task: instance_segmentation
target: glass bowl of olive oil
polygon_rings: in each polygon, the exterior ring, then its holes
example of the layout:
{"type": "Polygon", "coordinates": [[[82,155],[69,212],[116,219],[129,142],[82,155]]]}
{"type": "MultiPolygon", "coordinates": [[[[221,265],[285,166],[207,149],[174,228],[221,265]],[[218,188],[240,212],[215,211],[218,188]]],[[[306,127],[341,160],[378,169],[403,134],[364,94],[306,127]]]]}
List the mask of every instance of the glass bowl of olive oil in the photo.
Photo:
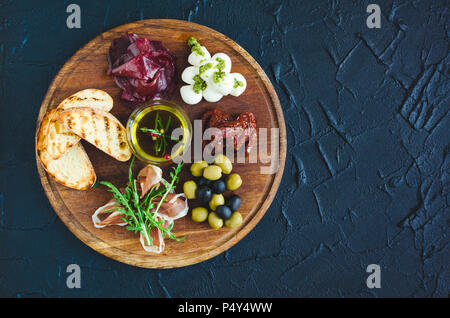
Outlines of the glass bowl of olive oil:
{"type": "Polygon", "coordinates": [[[148,164],[163,165],[172,161],[177,157],[182,156],[185,149],[189,147],[192,135],[192,126],[189,118],[182,108],[172,102],[164,100],[155,100],[144,104],[134,110],[128,119],[126,127],[127,133],[127,139],[131,149],[138,159],[148,164]]]}

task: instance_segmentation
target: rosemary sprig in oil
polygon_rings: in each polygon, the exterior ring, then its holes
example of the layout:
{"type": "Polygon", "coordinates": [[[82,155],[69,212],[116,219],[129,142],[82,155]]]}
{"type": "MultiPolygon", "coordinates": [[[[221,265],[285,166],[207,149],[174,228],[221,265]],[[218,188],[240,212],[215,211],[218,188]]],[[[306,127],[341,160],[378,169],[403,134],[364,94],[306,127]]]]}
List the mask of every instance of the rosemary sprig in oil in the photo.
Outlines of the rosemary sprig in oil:
{"type": "Polygon", "coordinates": [[[175,141],[179,142],[179,139],[174,138],[167,134],[171,122],[171,118],[170,116],[164,126],[162,120],[157,110],[155,118],[154,128],[150,128],[144,127],[140,128],[141,132],[149,134],[155,142],[153,145],[153,149],[157,156],[161,154],[165,156],[168,144],[168,140],[175,141]]]}

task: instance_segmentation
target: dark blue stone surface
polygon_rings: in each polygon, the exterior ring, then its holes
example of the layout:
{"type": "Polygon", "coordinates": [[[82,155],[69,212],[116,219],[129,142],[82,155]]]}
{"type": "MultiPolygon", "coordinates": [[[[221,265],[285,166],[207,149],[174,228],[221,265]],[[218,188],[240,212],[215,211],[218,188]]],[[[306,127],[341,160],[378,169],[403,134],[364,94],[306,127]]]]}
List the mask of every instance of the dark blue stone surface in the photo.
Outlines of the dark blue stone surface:
{"type": "Polygon", "coordinates": [[[368,29],[366,7],[371,1],[155,1],[74,1],[82,7],[82,29],[68,29],[66,8],[72,1],[15,1],[0,0],[0,296],[19,297],[133,296],[138,297],[217,297],[231,296],[274,297],[329,296],[378,297],[417,296],[448,297],[450,284],[449,205],[450,196],[449,117],[449,9],[447,1],[376,1],[382,9],[382,29],[368,29]],[[238,42],[257,60],[270,77],[281,99],[286,120],[288,139],[288,152],[285,173],[276,198],[265,216],[250,234],[227,252],[200,264],[173,270],[146,270],[118,263],[97,253],[82,243],[66,228],[53,211],[42,189],[35,164],[34,145],[35,125],[40,104],[52,79],[67,59],[92,38],[106,30],[125,23],[147,18],[172,18],[190,20],[216,29],[238,42]],[[66,266],[72,263],[80,264],[82,273],[82,289],[67,289],[66,284],[66,266]],[[366,266],[373,263],[381,265],[381,289],[369,289],[366,285],[366,266]]]}

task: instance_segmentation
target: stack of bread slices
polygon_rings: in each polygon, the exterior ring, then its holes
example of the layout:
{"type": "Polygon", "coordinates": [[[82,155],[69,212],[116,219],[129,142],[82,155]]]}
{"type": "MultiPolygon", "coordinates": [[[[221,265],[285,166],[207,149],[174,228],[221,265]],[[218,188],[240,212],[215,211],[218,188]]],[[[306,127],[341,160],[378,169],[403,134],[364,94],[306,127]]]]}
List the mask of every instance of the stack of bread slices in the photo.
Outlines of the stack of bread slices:
{"type": "Polygon", "coordinates": [[[113,106],[113,100],[110,95],[99,89],[85,89],[74,94],[63,101],[55,108],[50,110],[44,115],[36,136],[36,151],[45,170],[57,181],[64,185],[74,189],[83,190],[90,188],[96,181],[96,175],[91,162],[79,140],[84,139],[109,155],[120,161],[128,161],[132,154],[127,142],[126,130],[119,120],[109,113],[113,106]]]}

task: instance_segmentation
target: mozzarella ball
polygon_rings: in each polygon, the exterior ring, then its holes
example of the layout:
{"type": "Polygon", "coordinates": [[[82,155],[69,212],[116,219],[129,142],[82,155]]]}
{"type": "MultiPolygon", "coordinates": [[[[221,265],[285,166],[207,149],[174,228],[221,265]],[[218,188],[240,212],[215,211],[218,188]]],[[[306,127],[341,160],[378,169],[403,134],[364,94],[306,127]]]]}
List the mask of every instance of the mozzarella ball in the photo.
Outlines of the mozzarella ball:
{"type": "Polygon", "coordinates": [[[227,54],[223,53],[217,53],[213,55],[212,60],[216,61],[216,58],[221,58],[225,63],[225,68],[222,70],[227,73],[228,73],[231,71],[232,63],[230,58],[227,54]]]}
{"type": "MultiPolygon", "coordinates": [[[[243,86],[238,86],[236,87],[235,88],[233,83],[233,88],[230,94],[237,97],[238,96],[239,96],[245,91],[247,84],[245,77],[242,74],[238,73],[233,73],[229,74],[231,75],[238,81],[243,83],[243,86]]],[[[234,84],[234,79],[233,82],[234,84]]]]}
{"type": "Polygon", "coordinates": [[[194,66],[188,66],[183,72],[181,76],[183,81],[188,84],[194,84],[194,80],[193,79],[195,75],[198,75],[199,71],[198,67],[194,66]]]}
{"type": "Polygon", "coordinates": [[[208,85],[206,89],[203,92],[203,97],[206,101],[211,102],[216,102],[220,100],[223,96],[223,94],[222,94],[215,89],[210,85],[208,85]]]}
{"type": "Polygon", "coordinates": [[[188,62],[192,65],[195,66],[199,66],[202,61],[204,60],[208,60],[212,57],[211,56],[207,49],[203,46],[201,46],[202,51],[204,52],[204,56],[198,54],[195,51],[190,54],[188,58],[188,62]]]}
{"type": "Polygon", "coordinates": [[[208,82],[209,79],[213,77],[214,72],[217,71],[216,65],[217,67],[217,62],[212,60],[207,60],[200,63],[199,68],[199,75],[204,81],[208,82]],[[203,70],[202,72],[202,68],[204,68],[203,70]]]}
{"type": "Polygon", "coordinates": [[[225,96],[229,94],[230,94],[233,89],[234,83],[234,78],[231,74],[227,73],[225,73],[225,74],[217,83],[212,79],[209,80],[208,85],[209,85],[220,93],[225,96]]]}
{"type": "Polygon", "coordinates": [[[180,88],[180,94],[183,100],[186,104],[194,105],[200,102],[202,98],[202,90],[198,93],[196,93],[193,89],[193,85],[185,85],[180,88]]]}

